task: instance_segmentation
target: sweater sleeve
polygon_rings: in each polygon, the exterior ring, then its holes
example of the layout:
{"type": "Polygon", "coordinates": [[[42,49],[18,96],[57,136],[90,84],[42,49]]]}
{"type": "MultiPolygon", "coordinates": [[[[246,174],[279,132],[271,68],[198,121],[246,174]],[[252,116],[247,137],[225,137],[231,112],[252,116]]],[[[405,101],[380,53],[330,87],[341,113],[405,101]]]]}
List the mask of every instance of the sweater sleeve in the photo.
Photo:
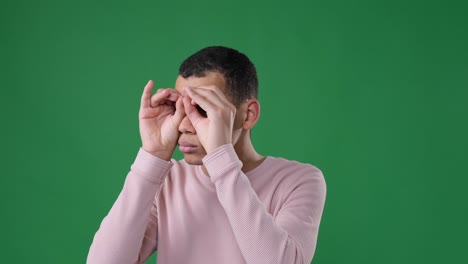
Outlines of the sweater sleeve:
{"type": "Polygon", "coordinates": [[[323,175],[320,170],[312,166],[299,166],[297,173],[310,174],[298,181],[285,196],[287,197],[275,218],[268,212],[252,187],[248,178],[241,170],[243,164],[238,158],[231,143],[218,148],[203,158],[203,162],[215,186],[218,198],[225,210],[236,238],[238,244],[247,264],[273,263],[284,264],[309,264],[312,260],[315,251],[319,226],[324,206],[326,193],[326,186],[323,175]]]}
{"type": "Polygon", "coordinates": [[[167,175],[169,170],[173,165],[172,161],[166,161],[158,158],[140,148],[130,171],[127,176],[122,190],[109,212],[102,221],[99,228],[95,234],[87,258],[87,264],[117,264],[142,263],[157,249],[157,220],[155,200],[167,175]]]}

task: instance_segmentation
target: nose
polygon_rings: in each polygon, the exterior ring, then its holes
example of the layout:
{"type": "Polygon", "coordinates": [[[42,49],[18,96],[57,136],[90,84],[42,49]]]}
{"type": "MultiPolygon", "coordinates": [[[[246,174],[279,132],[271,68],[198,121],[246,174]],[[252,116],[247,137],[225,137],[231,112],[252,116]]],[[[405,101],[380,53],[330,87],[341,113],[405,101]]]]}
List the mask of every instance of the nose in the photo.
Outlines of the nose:
{"type": "Polygon", "coordinates": [[[187,116],[185,115],[178,127],[179,131],[183,134],[195,134],[196,132],[192,124],[187,116]]]}

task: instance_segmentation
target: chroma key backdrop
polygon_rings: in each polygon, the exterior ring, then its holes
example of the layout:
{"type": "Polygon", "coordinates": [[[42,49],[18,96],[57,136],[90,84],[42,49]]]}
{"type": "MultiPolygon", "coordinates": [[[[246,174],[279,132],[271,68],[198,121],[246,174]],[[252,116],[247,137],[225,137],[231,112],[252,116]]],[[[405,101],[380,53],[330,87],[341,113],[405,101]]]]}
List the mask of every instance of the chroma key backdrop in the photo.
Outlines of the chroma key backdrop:
{"type": "MultiPolygon", "coordinates": [[[[327,197],[319,232],[313,264],[414,264],[467,263],[468,183],[468,5],[466,1],[399,0],[385,1],[356,0],[306,1],[193,1],[5,0],[0,5],[1,147],[1,263],[84,263],[94,235],[120,192],[141,144],[138,127],[138,111],[143,88],[149,79],[155,80],[155,88],[174,87],[179,65],[189,55],[206,46],[221,45],[235,48],[249,56],[258,69],[261,119],[251,133],[254,145],[259,153],[313,164],[322,170],[327,184],[327,197]]],[[[156,263],[156,253],[145,263],[156,263]]],[[[178,151],[174,157],[179,159],[183,156],[178,151]]]]}

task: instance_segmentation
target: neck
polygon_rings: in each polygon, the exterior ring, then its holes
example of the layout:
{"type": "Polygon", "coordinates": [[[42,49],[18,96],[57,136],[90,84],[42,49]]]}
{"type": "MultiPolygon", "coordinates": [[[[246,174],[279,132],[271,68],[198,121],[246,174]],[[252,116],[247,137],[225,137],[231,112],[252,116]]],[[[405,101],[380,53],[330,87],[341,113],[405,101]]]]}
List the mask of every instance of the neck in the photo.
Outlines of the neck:
{"type": "MultiPolygon", "coordinates": [[[[239,139],[234,146],[235,151],[243,166],[241,170],[245,173],[255,168],[263,162],[266,157],[263,156],[257,153],[252,144],[249,133],[245,132],[247,133],[242,133],[239,139]]],[[[202,165],[202,169],[206,175],[209,175],[204,165],[202,165]]]]}
{"type": "Polygon", "coordinates": [[[238,141],[234,147],[236,153],[239,158],[243,164],[242,170],[244,173],[253,169],[263,162],[265,157],[257,153],[252,144],[249,133],[245,133],[241,135],[238,141]]]}

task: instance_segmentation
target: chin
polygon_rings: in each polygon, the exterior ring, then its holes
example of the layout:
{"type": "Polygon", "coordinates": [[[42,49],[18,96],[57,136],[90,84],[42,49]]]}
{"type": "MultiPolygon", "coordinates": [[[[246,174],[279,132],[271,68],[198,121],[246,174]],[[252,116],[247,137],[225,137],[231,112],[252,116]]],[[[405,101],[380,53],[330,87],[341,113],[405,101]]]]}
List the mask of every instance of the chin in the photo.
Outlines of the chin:
{"type": "Polygon", "coordinates": [[[188,154],[184,154],[184,159],[188,164],[193,165],[203,165],[202,159],[203,157],[198,155],[188,154]]]}

